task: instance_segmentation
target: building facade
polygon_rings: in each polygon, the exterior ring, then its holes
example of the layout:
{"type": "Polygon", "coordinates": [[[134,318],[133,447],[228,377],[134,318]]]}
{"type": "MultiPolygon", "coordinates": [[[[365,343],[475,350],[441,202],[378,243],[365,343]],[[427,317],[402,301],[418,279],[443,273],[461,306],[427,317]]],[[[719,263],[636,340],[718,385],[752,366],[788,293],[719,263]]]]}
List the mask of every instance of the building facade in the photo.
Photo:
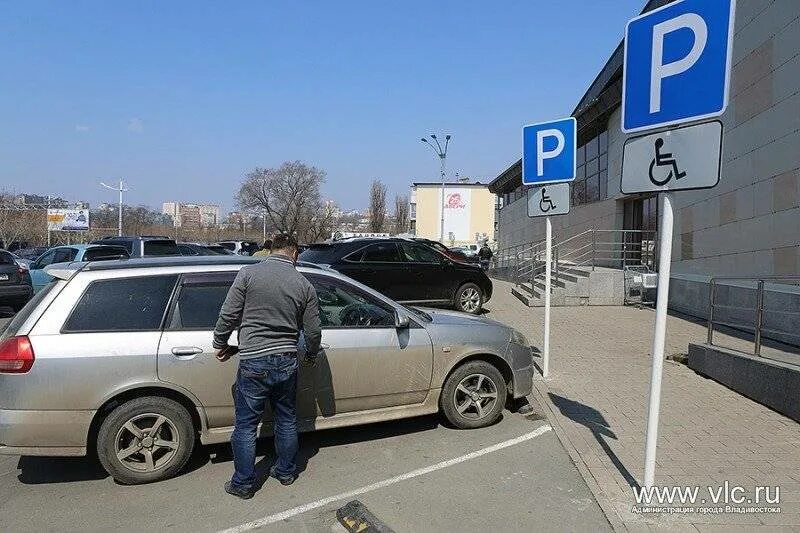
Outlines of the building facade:
{"type": "Polygon", "coordinates": [[[210,204],[199,204],[175,202],[166,202],[162,204],[162,214],[169,215],[172,219],[175,227],[186,227],[190,228],[213,227],[220,224],[220,210],[218,205],[210,204]]]}
{"type": "MultiPolygon", "coordinates": [[[[673,241],[671,306],[699,315],[703,303],[690,293],[704,293],[691,285],[707,283],[711,276],[799,275],[800,271],[800,1],[778,0],[773,2],[737,1],[729,105],[720,119],[724,127],[721,178],[717,188],[674,193],[675,219],[673,241]]],[[[591,228],[614,230],[657,230],[659,217],[656,194],[621,195],[620,184],[623,145],[627,137],[620,129],[623,51],[621,42],[572,113],[578,122],[577,178],[571,187],[572,205],[570,214],[552,218],[556,243],[591,228]]],[[[526,217],[526,189],[521,183],[521,165],[518,161],[491,182],[491,189],[502,198],[503,206],[499,211],[498,236],[500,248],[539,241],[544,238],[544,220],[526,217]]],[[[644,12],[665,5],[668,1],[652,0],[645,7],[644,12]]]]}
{"type": "Polygon", "coordinates": [[[496,198],[487,185],[482,183],[446,183],[443,190],[442,183],[426,182],[417,182],[412,185],[410,197],[410,233],[420,237],[436,240],[440,240],[449,245],[471,244],[485,240],[494,241],[495,225],[495,210],[496,198]],[[441,239],[442,194],[444,189],[444,237],[441,239]]]}

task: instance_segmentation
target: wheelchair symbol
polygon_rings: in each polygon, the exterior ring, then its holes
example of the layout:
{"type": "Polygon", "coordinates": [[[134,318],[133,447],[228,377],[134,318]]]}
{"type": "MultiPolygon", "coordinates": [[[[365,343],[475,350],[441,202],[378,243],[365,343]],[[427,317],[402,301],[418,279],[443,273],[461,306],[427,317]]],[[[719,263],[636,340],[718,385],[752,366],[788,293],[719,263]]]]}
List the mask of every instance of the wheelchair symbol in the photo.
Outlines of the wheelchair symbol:
{"type": "Polygon", "coordinates": [[[655,157],[651,162],[649,168],[649,178],[652,183],[658,186],[662,186],[668,183],[674,176],[676,180],[686,176],[686,171],[679,171],[677,162],[672,153],[666,152],[662,153],[661,150],[664,144],[663,139],[659,137],[655,141],[654,145],[655,149],[655,157]],[[667,166],[671,168],[666,178],[660,180],[653,176],[653,171],[656,166],[660,167],[667,166]]]}
{"type": "Polygon", "coordinates": [[[539,205],[541,212],[545,213],[557,207],[552,201],[549,196],[546,195],[546,188],[543,187],[541,190],[541,197],[539,205]]]}

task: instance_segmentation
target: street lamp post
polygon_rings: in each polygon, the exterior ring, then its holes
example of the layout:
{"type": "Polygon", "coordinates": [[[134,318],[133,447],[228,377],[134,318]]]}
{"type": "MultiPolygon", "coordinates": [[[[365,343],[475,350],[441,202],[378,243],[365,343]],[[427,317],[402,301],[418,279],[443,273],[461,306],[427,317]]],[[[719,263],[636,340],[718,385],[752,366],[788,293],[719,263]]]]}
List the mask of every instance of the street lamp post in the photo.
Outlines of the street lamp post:
{"type": "Polygon", "coordinates": [[[118,236],[122,236],[122,222],[123,200],[123,192],[127,192],[128,188],[124,188],[124,183],[122,178],[120,178],[119,183],[119,187],[112,187],[102,182],[99,184],[104,187],[111,190],[118,191],[119,195],[118,216],[118,236]]]}
{"type": "Polygon", "coordinates": [[[446,159],[449,142],[452,136],[448,133],[445,137],[445,142],[443,148],[435,134],[431,134],[430,138],[435,142],[436,146],[425,138],[421,138],[421,141],[431,147],[439,158],[441,167],[442,195],[441,210],[440,233],[440,241],[444,242],[444,224],[445,220],[444,216],[445,210],[445,190],[446,168],[446,159]]]}

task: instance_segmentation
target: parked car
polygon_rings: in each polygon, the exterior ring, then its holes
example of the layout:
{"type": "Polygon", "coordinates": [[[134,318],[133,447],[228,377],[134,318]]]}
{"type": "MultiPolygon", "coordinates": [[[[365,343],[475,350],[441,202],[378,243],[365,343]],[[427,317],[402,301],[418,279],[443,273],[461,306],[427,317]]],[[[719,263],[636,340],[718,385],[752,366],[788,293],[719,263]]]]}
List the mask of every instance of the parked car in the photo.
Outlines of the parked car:
{"type": "Polygon", "coordinates": [[[66,263],[74,261],[81,261],[86,262],[108,260],[124,259],[129,257],[127,250],[121,246],[101,244],[81,244],[53,247],[43,254],[29,266],[34,293],[39,291],[54,279],[45,272],[44,267],[57,263],[66,263]]]}
{"type": "Polygon", "coordinates": [[[40,255],[47,251],[48,247],[31,247],[29,248],[22,248],[12,252],[21,258],[32,261],[36,260],[40,255]]]}
{"type": "Polygon", "coordinates": [[[14,253],[11,253],[11,254],[17,263],[19,265],[23,267],[24,268],[29,269],[30,265],[32,262],[31,260],[23,258],[14,253]]]}
{"type": "Polygon", "coordinates": [[[369,238],[313,244],[299,256],[302,261],[326,265],[375,289],[400,302],[430,305],[448,305],[460,311],[476,314],[480,313],[483,305],[492,296],[492,282],[479,267],[452,260],[436,250],[424,244],[400,238],[369,238]]]}
{"type": "Polygon", "coordinates": [[[250,256],[261,248],[258,243],[251,241],[240,241],[234,240],[232,241],[222,241],[218,243],[220,245],[237,255],[250,256]]]}
{"type": "MultiPolygon", "coordinates": [[[[175,476],[186,464],[196,443],[220,443],[230,440],[235,418],[231,390],[237,371],[236,361],[217,363],[211,336],[223,301],[238,270],[256,259],[206,256],[53,265],[46,271],[57,279],[43,290],[0,332],[0,454],[81,456],[95,449],[104,468],[120,483],[145,483],[175,476]]],[[[316,366],[298,374],[297,420],[301,431],[356,425],[440,412],[458,428],[476,428],[493,424],[501,415],[506,399],[526,396],[532,389],[532,352],[527,340],[512,328],[488,319],[442,310],[406,308],[370,288],[329,269],[298,266],[298,270],[314,285],[321,305],[322,349],[316,366]]],[[[270,418],[265,418],[264,435],[271,430],[270,418]]]]}
{"type": "Polygon", "coordinates": [[[221,255],[223,254],[214,250],[209,247],[195,243],[176,243],[181,256],[189,256],[221,255]]]}
{"type": "Polygon", "coordinates": [[[176,256],[181,255],[176,243],[173,239],[163,236],[110,236],[99,240],[94,241],[90,244],[100,244],[121,246],[125,248],[131,258],[151,256],[176,256]]]}
{"type": "Polygon", "coordinates": [[[16,311],[23,307],[27,301],[31,298],[33,291],[29,271],[18,263],[13,254],[5,250],[0,250],[0,306],[9,307],[16,311]]]}

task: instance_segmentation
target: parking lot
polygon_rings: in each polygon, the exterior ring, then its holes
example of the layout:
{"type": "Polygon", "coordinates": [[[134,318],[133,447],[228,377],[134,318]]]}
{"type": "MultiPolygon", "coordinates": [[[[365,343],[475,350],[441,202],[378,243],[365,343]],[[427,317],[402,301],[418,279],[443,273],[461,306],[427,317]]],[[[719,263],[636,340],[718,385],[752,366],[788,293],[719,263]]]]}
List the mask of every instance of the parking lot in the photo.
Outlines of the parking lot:
{"type": "MultiPolygon", "coordinates": [[[[285,488],[270,478],[252,500],[242,502],[223,493],[222,486],[232,473],[232,454],[228,444],[198,448],[186,473],[174,479],[149,485],[127,486],[116,484],[92,458],[50,458],[9,456],[0,458],[0,507],[5,529],[14,531],[170,529],[204,531],[264,529],[270,531],[327,531],[339,527],[335,511],[351,500],[360,500],[377,518],[396,531],[453,531],[498,529],[513,531],[528,531],[536,524],[557,524],[570,531],[597,531],[609,529],[606,519],[554,432],[543,418],[541,406],[534,404],[533,414],[524,415],[505,412],[501,421],[490,428],[466,431],[448,428],[435,416],[306,434],[301,437],[300,463],[302,472],[296,484],[285,488]]],[[[264,473],[271,463],[271,438],[260,443],[259,470],[264,473]]]]}

